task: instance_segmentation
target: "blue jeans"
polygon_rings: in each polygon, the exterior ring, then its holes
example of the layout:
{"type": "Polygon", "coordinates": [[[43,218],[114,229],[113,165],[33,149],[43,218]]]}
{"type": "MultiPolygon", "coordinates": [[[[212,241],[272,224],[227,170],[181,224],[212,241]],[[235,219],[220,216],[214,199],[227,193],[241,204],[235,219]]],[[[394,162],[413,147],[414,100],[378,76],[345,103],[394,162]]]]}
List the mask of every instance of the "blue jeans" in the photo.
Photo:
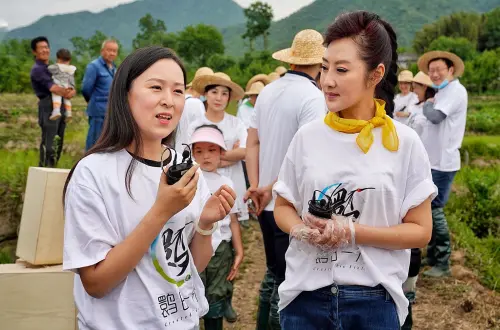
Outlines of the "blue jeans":
{"type": "Polygon", "coordinates": [[[87,151],[96,143],[99,138],[101,134],[104,122],[104,117],[92,116],[93,117],[89,117],[89,129],[86,141],[86,151],[87,151]]]}
{"type": "Polygon", "coordinates": [[[435,170],[431,170],[432,178],[433,182],[438,189],[438,194],[431,204],[433,209],[438,208],[444,208],[449,198],[451,190],[452,183],[457,171],[449,172],[444,172],[435,170]]]}
{"type": "Polygon", "coordinates": [[[339,286],[335,284],[313,291],[305,291],[301,293],[285,308],[280,312],[280,322],[283,330],[360,330],[364,329],[377,330],[399,330],[400,326],[395,304],[389,293],[380,285],[375,287],[355,286],[339,286]]]}

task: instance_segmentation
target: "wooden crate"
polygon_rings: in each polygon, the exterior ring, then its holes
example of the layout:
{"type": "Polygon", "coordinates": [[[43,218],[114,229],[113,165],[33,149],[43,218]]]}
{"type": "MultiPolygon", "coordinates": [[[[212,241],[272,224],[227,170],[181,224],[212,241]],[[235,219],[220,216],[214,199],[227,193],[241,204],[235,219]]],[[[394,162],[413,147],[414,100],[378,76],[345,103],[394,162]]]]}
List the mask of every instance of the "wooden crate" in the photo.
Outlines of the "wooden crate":
{"type": "Polygon", "coordinates": [[[76,308],[73,297],[73,285],[74,273],[62,270],[62,265],[45,267],[29,268],[21,262],[14,264],[0,264],[0,329],[31,330],[45,329],[56,330],[77,330],[76,308]]]}
{"type": "Polygon", "coordinates": [[[16,253],[18,257],[34,265],[43,265],[62,264],[64,229],[64,221],[62,200],[63,186],[70,170],[64,169],[43,168],[37,167],[30,167],[28,174],[21,221],[16,253]]]}

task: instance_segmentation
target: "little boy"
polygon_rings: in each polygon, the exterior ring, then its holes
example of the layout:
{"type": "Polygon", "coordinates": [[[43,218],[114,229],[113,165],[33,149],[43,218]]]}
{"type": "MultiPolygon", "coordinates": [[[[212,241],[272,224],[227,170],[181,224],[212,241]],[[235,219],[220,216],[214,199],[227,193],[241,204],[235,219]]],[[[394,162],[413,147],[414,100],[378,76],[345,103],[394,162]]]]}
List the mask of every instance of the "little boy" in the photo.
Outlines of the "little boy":
{"type": "MultiPolygon", "coordinates": [[[[240,265],[243,259],[243,247],[240,228],[234,207],[230,214],[218,223],[218,227],[212,235],[212,245],[214,253],[206,269],[200,275],[205,286],[205,292],[209,305],[209,311],[204,317],[205,330],[222,330],[224,315],[229,321],[236,322],[236,314],[233,320],[227,318],[228,313],[234,313],[231,306],[233,290],[233,281],[237,274],[240,265]],[[233,247],[235,252],[233,256],[233,247]]],[[[223,133],[216,125],[204,125],[197,128],[193,133],[190,140],[194,158],[199,165],[211,193],[215,193],[222,185],[234,186],[230,178],[220,175],[217,171],[221,156],[226,150],[223,133]]]]}
{"type": "MultiPolygon", "coordinates": [[[[52,78],[55,84],[62,87],[75,89],[75,83],[74,74],[76,70],[76,66],[70,65],[71,58],[71,54],[69,50],[65,49],[60,49],[56,54],[57,59],[56,64],[48,66],[48,71],[52,74],[52,78]]],[[[66,113],[66,121],[70,121],[72,117],[71,101],[68,99],[64,99],[60,96],[52,93],[53,110],[49,119],[52,120],[58,120],[61,116],[61,103],[64,102],[66,113]]]]}

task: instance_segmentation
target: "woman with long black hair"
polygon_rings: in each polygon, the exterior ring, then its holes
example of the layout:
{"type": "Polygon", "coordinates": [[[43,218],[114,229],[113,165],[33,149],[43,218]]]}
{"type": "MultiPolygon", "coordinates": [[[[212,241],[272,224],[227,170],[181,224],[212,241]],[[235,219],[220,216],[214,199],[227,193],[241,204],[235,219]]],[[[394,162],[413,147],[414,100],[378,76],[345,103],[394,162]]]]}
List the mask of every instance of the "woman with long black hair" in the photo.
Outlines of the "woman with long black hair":
{"type": "Polygon", "coordinates": [[[278,226],[285,232],[290,233],[291,239],[286,255],[286,278],[279,288],[280,321],[283,329],[399,329],[406,317],[408,303],[401,285],[407,279],[410,257],[410,248],[425,246],[431,238],[432,224],[430,202],[436,192],[426,154],[420,139],[412,129],[391,119],[397,70],[396,34],[389,24],[373,13],[359,11],[342,14],[328,27],[325,36],[326,49],[321,72],[321,85],[329,112],[324,119],[311,122],[298,131],[290,145],[274,189],[277,199],[274,213],[278,226]]]}
{"type": "Polygon", "coordinates": [[[177,56],[165,47],[149,47],[137,50],[128,56],[120,66],[112,84],[103,132],[98,141],[73,168],[67,180],[64,192],[65,231],[63,269],[75,271],[74,293],[78,316],[78,329],[198,329],[199,319],[208,309],[202,282],[198,274],[204,270],[212,255],[211,234],[216,229],[216,223],[227,215],[234,204],[235,194],[231,188],[223,186],[211,196],[205,181],[199,178],[198,165],[191,167],[176,184],[168,184],[164,172],[178,156],[165,150],[165,145],[173,148],[172,140],[184,106],[186,79],[185,69],[177,56]]]}

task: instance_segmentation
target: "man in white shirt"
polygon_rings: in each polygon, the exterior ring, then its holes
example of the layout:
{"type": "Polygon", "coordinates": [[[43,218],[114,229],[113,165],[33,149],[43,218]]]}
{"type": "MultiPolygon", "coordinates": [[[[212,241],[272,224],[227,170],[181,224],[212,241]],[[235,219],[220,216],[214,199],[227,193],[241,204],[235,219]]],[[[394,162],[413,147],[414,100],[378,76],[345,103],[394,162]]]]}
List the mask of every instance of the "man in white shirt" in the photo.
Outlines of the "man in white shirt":
{"type": "Polygon", "coordinates": [[[460,155],[459,150],[461,146],[465,132],[468,98],[466,89],[457,79],[464,73],[464,63],[458,56],[452,53],[441,51],[433,51],[422,55],[418,62],[419,69],[430,76],[434,86],[438,91],[434,99],[426,102],[423,107],[423,114],[430,123],[424,127],[427,131],[424,138],[429,140],[423,142],[427,147],[427,151],[431,165],[433,181],[438,188],[438,195],[432,202],[433,230],[432,239],[428,246],[427,259],[423,262],[433,267],[423,274],[434,277],[450,276],[449,261],[451,253],[451,247],[449,230],[443,209],[448,200],[453,180],[460,167],[460,155]]]}
{"type": "Polygon", "coordinates": [[[276,225],[273,214],[274,206],[274,200],[272,196],[272,186],[276,181],[289,145],[298,129],[312,120],[323,118],[327,111],[325,100],[314,79],[320,71],[324,51],[322,34],[313,30],[305,30],[298,33],[295,37],[291,48],[282,50],[273,54],[273,58],[290,64],[292,70],[285,73],[283,77],[267,85],[260,93],[255,106],[247,140],[247,149],[246,162],[250,185],[246,198],[250,198],[255,204],[263,236],[266,255],[267,272],[260,289],[259,309],[257,319],[257,329],[280,329],[278,310],[278,287],[285,278],[285,253],[288,247],[289,240],[288,235],[280,230],[276,225]]]}

